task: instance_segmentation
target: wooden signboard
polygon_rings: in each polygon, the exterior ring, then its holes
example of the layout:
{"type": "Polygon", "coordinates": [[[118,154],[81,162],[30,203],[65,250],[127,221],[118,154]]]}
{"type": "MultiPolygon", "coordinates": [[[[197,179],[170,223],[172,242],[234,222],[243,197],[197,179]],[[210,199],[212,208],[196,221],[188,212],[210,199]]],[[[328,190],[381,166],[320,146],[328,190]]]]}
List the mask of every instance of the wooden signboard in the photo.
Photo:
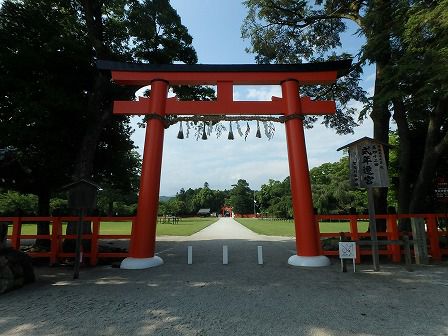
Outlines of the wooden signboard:
{"type": "Polygon", "coordinates": [[[342,147],[337,150],[348,148],[349,158],[350,182],[352,186],[360,188],[366,188],[368,196],[369,228],[371,236],[372,246],[372,251],[374,270],[379,272],[379,261],[378,244],[373,193],[373,188],[378,187],[388,187],[388,179],[387,166],[385,158],[383,145],[389,146],[368,137],[365,137],[342,147]]]}
{"type": "Polygon", "coordinates": [[[383,147],[381,143],[375,142],[367,138],[365,138],[360,141],[356,142],[349,146],[350,178],[351,185],[359,188],[380,187],[388,187],[388,176],[384,153],[383,147]]]}

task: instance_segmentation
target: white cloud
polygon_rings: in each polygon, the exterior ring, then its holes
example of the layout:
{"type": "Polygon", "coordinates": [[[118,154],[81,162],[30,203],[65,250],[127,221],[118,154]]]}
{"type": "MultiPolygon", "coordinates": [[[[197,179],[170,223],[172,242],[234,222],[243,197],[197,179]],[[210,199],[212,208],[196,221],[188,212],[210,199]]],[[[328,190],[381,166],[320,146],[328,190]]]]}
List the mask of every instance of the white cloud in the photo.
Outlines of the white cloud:
{"type": "MultiPolygon", "coordinates": [[[[275,124],[276,130],[273,140],[268,140],[264,135],[262,127],[262,139],[255,138],[256,126],[255,122],[250,123],[251,132],[246,141],[240,138],[234,126],[235,140],[231,141],[227,139],[227,132],[224,132],[218,140],[214,133],[205,141],[200,138],[197,142],[190,133],[190,138],[182,140],[177,139],[178,125],[171,126],[165,133],[160,195],[173,195],[182,188],[197,188],[208,182],[211,188],[218,189],[228,189],[240,179],[246,179],[249,183],[251,188],[258,189],[270,179],[283,180],[289,173],[285,132],[283,124],[275,124]]],[[[329,129],[317,122],[313,129],[305,130],[308,158],[310,168],[329,162],[338,161],[342,156],[342,152],[337,152],[336,149],[364,136],[372,136],[372,125],[369,119],[356,129],[356,134],[341,136],[336,134],[334,130],[329,129]]],[[[248,100],[270,100],[272,95],[281,96],[280,87],[272,86],[253,86],[249,87],[238,87],[234,94],[235,99],[248,100]]],[[[139,147],[140,154],[143,150],[145,129],[137,129],[132,138],[139,147]]],[[[133,124],[141,118],[133,117],[133,124]]],[[[241,123],[244,132],[246,123],[241,123]]]]}

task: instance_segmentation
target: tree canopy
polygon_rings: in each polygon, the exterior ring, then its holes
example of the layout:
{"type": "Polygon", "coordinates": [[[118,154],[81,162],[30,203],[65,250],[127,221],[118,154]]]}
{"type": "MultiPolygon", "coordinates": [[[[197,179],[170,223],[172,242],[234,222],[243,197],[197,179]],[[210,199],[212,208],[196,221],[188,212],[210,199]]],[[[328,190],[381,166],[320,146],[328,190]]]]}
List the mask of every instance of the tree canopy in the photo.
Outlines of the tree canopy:
{"type": "Polygon", "coordinates": [[[291,196],[290,180],[288,176],[284,181],[278,181],[271,179],[269,179],[268,183],[262,185],[260,191],[256,193],[256,199],[261,213],[280,218],[293,218],[292,201],[291,196]]]}
{"type": "MultiPolygon", "coordinates": [[[[364,104],[360,118],[370,115],[374,124],[374,138],[384,143],[388,143],[391,115],[396,124],[399,141],[399,212],[419,212],[431,209],[430,197],[432,181],[441,165],[446,167],[446,162],[441,164],[440,160],[448,150],[447,113],[447,101],[448,93],[446,80],[448,76],[447,45],[448,18],[446,12],[448,0],[432,1],[388,1],[332,0],[298,1],[247,0],[245,3],[249,11],[242,29],[243,36],[251,40],[251,51],[256,53],[258,62],[270,62],[287,63],[317,60],[322,58],[343,57],[344,51],[341,41],[342,33],[347,32],[349,21],[357,24],[362,46],[352,56],[356,56],[354,70],[356,80],[363,64],[373,63],[376,68],[374,94],[371,99],[356,99],[364,104]],[[424,144],[424,154],[418,163],[412,160],[412,149],[419,142],[424,144]]],[[[377,191],[376,201],[379,212],[386,212],[386,191],[377,191]]],[[[347,96],[351,94],[349,87],[340,87],[347,96]]],[[[339,100],[340,96],[334,95],[334,99],[339,100]]]]}
{"type": "Polygon", "coordinates": [[[254,198],[253,191],[249,187],[249,183],[243,179],[239,179],[235,185],[232,185],[233,188],[229,192],[228,204],[232,206],[234,213],[243,214],[254,214],[254,198]]]}
{"type": "Polygon", "coordinates": [[[318,213],[324,214],[353,213],[363,213],[367,207],[367,197],[364,191],[351,187],[349,183],[349,168],[348,157],[343,157],[339,162],[329,163],[325,163],[310,170],[310,175],[313,198],[313,203],[318,213]]]}
{"type": "Polygon", "coordinates": [[[171,63],[177,61],[194,64],[198,58],[191,44],[192,38],[167,0],[141,1],[72,1],[24,0],[20,1],[4,1],[1,6],[0,27],[0,40],[2,47],[0,54],[0,69],[4,75],[0,84],[1,99],[0,104],[0,143],[13,151],[17,162],[28,172],[27,178],[10,178],[3,181],[3,188],[35,193],[48,201],[49,194],[69,182],[72,177],[92,179],[106,189],[124,192],[136,191],[138,184],[137,178],[140,162],[130,137],[132,133],[127,116],[112,116],[111,104],[114,99],[133,99],[134,89],[125,89],[111,84],[108,74],[97,71],[94,65],[97,58],[142,61],[156,63],[171,63]]]}

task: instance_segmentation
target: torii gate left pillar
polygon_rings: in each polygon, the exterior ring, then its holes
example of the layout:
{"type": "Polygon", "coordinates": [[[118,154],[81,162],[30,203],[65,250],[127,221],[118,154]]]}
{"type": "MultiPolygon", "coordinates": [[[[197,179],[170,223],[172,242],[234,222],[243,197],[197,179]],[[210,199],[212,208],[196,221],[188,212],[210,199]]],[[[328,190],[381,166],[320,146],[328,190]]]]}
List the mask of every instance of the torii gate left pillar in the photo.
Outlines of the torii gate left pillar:
{"type": "Polygon", "coordinates": [[[155,80],[151,82],[151,101],[148,112],[161,117],[149,119],[146,126],[144,149],[138,200],[138,208],[135,222],[132,227],[131,238],[132,236],[129,252],[130,257],[123,260],[120,268],[129,269],[143,269],[157,266],[163,264],[163,259],[155,255],[155,243],[159,196],[161,171],[163,147],[164,135],[164,127],[163,118],[165,114],[165,110],[168,88],[168,82],[161,80],[155,80]]]}
{"type": "Polygon", "coordinates": [[[113,113],[120,114],[148,115],[140,188],[136,221],[133,225],[129,257],[122,261],[121,268],[132,269],[144,269],[162,264],[163,260],[155,255],[155,242],[164,132],[163,117],[167,115],[284,115],[285,122],[296,238],[297,253],[289,258],[288,263],[295,266],[309,266],[316,267],[329,265],[329,259],[321,254],[319,234],[314,215],[303,126],[303,117],[309,114],[318,115],[335,113],[335,103],[331,101],[312,101],[306,97],[299,97],[299,85],[331,84],[350,67],[351,60],[330,62],[287,65],[161,65],[135,64],[100,61],[98,65],[99,69],[112,70],[112,79],[119,84],[139,86],[151,85],[151,97],[132,102],[128,101],[115,101],[113,113]],[[167,85],[217,85],[217,101],[178,101],[174,98],[167,99],[167,85]],[[282,98],[273,97],[272,101],[233,101],[233,85],[282,85],[282,98]]]}

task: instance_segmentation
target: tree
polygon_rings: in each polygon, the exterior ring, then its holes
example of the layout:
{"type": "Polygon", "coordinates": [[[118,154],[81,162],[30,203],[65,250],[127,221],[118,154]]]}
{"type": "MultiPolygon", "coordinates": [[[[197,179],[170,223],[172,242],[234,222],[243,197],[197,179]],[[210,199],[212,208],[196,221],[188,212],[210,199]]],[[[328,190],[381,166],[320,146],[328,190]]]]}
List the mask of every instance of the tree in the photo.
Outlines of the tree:
{"type": "Polygon", "coordinates": [[[364,212],[367,205],[367,197],[365,192],[351,187],[349,183],[349,168],[348,157],[343,157],[339,162],[329,163],[325,163],[310,170],[310,175],[313,197],[313,203],[318,212],[324,214],[328,214],[351,213],[354,209],[358,213],[364,212]]]}
{"type": "Polygon", "coordinates": [[[210,208],[212,212],[220,212],[221,207],[223,206],[228,193],[225,191],[215,190],[209,189],[209,185],[206,181],[203,188],[199,188],[195,189],[190,188],[186,191],[182,187],[176,195],[176,197],[166,204],[169,210],[169,205],[171,201],[175,202],[181,206],[176,214],[181,215],[195,215],[200,208],[210,208]]]}
{"type": "Polygon", "coordinates": [[[232,206],[234,213],[243,214],[248,214],[253,213],[253,193],[248,184],[246,180],[240,178],[230,191],[229,194],[228,204],[232,206]]]}
{"type": "Polygon", "coordinates": [[[37,196],[30,194],[21,194],[17,192],[13,191],[9,191],[4,193],[0,193],[0,212],[3,216],[8,215],[16,215],[19,210],[22,214],[26,214],[30,215],[36,213],[37,207],[37,196]]]}
{"type": "MultiPolygon", "coordinates": [[[[26,193],[32,193],[38,195],[38,215],[45,216],[49,214],[49,202],[51,192],[67,183],[73,167],[73,154],[81,136],[72,125],[79,125],[82,129],[84,115],[82,105],[86,102],[85,91],[85,84],[90,78],[89,52],[82,28],[76,20],[76,11],[62,2],[36,1],[6,1],[2,4],[0,18],[0,42],[2,46],[0,54],[0,70],[3,74],[0,86],[1,97],[0,104],[0,143],[7,145],[14,152],[15,160],[22,169],[14,172],[10,179],[2,180],[2,187],[26,193]]],[[[47,223],[39,223],[38,234],[49,234],[49,228],[47,223]]]]}
{"type": "Polygon", "coordinates": [[[385,99],[392,103],[399,141],[399,212],[419,213],[434,210],[432,204],[433,181],[437,172],[446,171],[446,161],[441,161],[444,154],[448,152],[448,86],[446,79],[448,75],[447,47],[448,16],[445,9],[448,4],[446,0],[440,1],[417,1],[412,5],[400,12],[404,25],[394,27],[394,32],[399,42],[395,44],[392,55],[394,62],[388,66],[385,99]]]}
{"type": "MultiPolygon", "coordinates": [[[[134,147],[130,139],[129,118],[112,116],[111,107],[114,99],[132,99],[134,93],[131,88],[125,89],[112,84],[108,73],[97,71],[94,64],[96,59],[135,60],[157,63],[171,63],[175,61],[194,63],[198,60],[191,44],[192,38],[167,0],[141,1],[82,1],[20,0],[2,2],[0,24],[2,49],[0,55],[0,69],[5,76],[0,85],[2,96],[0,103],[0,132],[1,142],[15,149],[20,163],[29,174],[20,187],[9,185],[5,187],[39,194],[40,215],[48,214],[49,193],[71,180],[97,178],[94,182],[129,188],[124,191],[135,190],[134,182],[122,181],[126,178],[133,179],[137,162],[131,153],[134,147]]],[[[48,233],[48,226],[38,234],[48,233]]]]}
{"type": "MultiPolygon", "coordinates": [[[[250,9],[243,28],[243,35],[251,39],[253,52],[257,53],[257,62],[299,62],[303,59],[310,60],[328,55],[332,48],[341,47],[341,34],[347,30],[347,22],[351,21],[358,25],[360,33],[366,40],[358,52],[359,57],[357,65],[375,63],[376,75],[374,96],[361,113],[361,118],[369,112],[374,124],[374,138],[384,143],[388,142],[390,118],[392,114],[397,125],[400,149],[399,202],[400,212],[417,212],[428,208],[428,194],[439,159],[447,150],[448,145],[446,104],[447,98],[446,79],[448,74],[446,53],[448,20],[446,13],[447,0],[437,1],[400,1],[318,0],[312,5],[305,1],[246,0],[245,4],[250,9]],[[424,129],[425,154],[417,166],[418,176],[413,181],[412,172],[417,167],[410,165],[413,145],[411,134],[419,129],[424,129]]],[[[377,213],[386,212],[386,192],[376,191],[377,213]]]]}
{"type": "Polygon", "coordinates": [[[257,194],[256,198],[259,205],[261,213],[267,213],[276,217],[281,218],[293,218],[293,213],[291,196],[290,181],[289,176],[282,182],[270,179],[267,184],[263,184],[260,190],[257,194]]]}

